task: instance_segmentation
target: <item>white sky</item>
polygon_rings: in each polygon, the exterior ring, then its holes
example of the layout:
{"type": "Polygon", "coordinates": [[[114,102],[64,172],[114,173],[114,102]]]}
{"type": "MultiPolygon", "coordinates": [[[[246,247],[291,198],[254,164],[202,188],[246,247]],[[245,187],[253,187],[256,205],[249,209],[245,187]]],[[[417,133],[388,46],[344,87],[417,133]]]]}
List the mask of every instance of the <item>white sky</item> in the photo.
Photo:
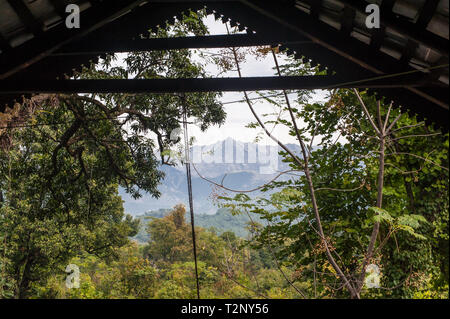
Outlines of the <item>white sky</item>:
{"type": "MultiPolygon", "coordinates": [[[[248,106],[245,102],[228,103],[245,99],[243,92],[224,92],[220,102],[224,103],[224,109],[227,114],[225,123],[221,126],[211,126],[207,131],[203,132],[194,124],[189,124],[189,133],[190,137],[195,137],[194,145],[209,145],[229,138],[246,143],[249,142],[255,142],[255,138],[259,135],[260,139],[258,143],[269,145],[275,145],[276,143],[264,134],[261,128],[256,129],[246,128],[246,125],[256,121],[248,106]]],[[[253,56],[247,56],[246,61],[240,64],[242,76],[275,76],[274,63],[271,53],[264,58],[257,58],[253,56]]],[[[288,134],[287,128],[281,125],[274,128],[272,125],[268,125],[269,130],[283,143],[297,143],[296,139],[288,134]]],[[[252,101],[255,110],[263,120],[262,114],[265,114],[278,112],[280,110],[264,100],[261,99],[252,101]]],[[[227,34],[226,26],[220,21],[216,21],[213,15],[206,17],[206,24],[209,29],[211,35],[222,34],[227,34]]],[[[206,72],[213,77],[218,75],[219,71],[217,67],[213,62],[205,65],[206,72]]],[[[238,77],[237,71],[231,71],[220,75],[220,77],[238,77]]],[[[316,91],[314,95],[314,100],[324,100],[324,94],[320,91],[316,91]]],[[[216,54],[221,51],[218,49],[201,49],[202,53],[208,54],[209,53],[216,54]]],[[[278,54],[278,61],[281,66],[286,60],[282,54],[278,54]]],[[[118,60],[114,63],[121,64],[125,54],[117,54],[118,60]]],[[[290,94],[291,102],[295,105],[296,94],[290,94]]],[[[254,92],[248,92],[250,98],[259,96],[254,92]]],[[[298,122],[297,124],[300,128],[303,124],[298,122]]],[[[198,61],[205,62],[198,57],[198,61]]],[[[265,94],[269,92],[259,92],[265,94]]]]}
{"type": "MultiPolygon", "coordinates": [[[[226,104],[224,106],[227,116],[225,124],[220,127],[216,126],[210,128],[205,132],[201,132],[199,128],[194,125],[190,125],[189,130],[190,136],[195,136],[197,145],[206,145],[211,144],[229,137],[244,142],[253,142],[258,134],[261,130],[246,128],[245,126],[250,122],[256,122],[248,106],[244,101],[240,103],[226,104]]],[[[272,57],[269,53],[265,59],[257,59],[254,57],[248,57],[246,61],[241,66],[242,76],[272,76],[276,75],[274,69],[274,62],[272,57]]],[[[228,34],[225,26],[221,21],[216,21],[212,15],[207,17],[206,23],[211,34],[228,34]]],[[[281,126],[277,126],[273,131],[274,135],[284,143],[296,143],[295,138],[289,135],[287,129],[281,126]]],[[[259,115],[271,113],[277,110],[269,103],[262,100],[256,100],[253,102],[256,111],[259,115]]],[[[226,103],[232,101],[243,100],[244,96],[242,92],[224,92],[221,101],[226,103]]],[[[217,69],[215,65],[206,65],[206,70],[211,74],[217,74],[217,69]]],[[[223,75],[227,77],[237,77],[238,73],[234,71],[223,75]]],[[[204,52],[218,53],[219,50],[212,49],[202,50],[204,52]]],[[[275,144],[271,139],[264,139],[262,143],[275,144]]],[[[284,59],[282,55],[278,55],[279,63],[282,64],[284,59]]],[[[317,93],[317,99],[323,99],[323,94],[317,93]]],[[[256,98],[256,92],[249,95],[256,98]]],[[[292,102],[296,96],[292,95],[292,102]]]]}

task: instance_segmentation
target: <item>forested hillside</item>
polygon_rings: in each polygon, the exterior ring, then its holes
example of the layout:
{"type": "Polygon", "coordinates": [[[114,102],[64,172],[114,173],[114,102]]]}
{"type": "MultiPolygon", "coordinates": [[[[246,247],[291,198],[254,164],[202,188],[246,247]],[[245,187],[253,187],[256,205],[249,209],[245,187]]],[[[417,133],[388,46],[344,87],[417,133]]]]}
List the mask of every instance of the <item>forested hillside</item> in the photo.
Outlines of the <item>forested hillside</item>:
{"type": "MultiPolygon", "coordinates": [[[[195,214],[195,224],[202,228],[215,232],[220,235],[225,232],[233,232],[237,237],[246,238],[250,235],[249,230],[249,224],[251,221],[249,217],[244,215],[232,215],[230,210],[226,208],[219,208],[216,213],[211,215],[203,214],[195,214]]],[[[146,230],[146,225],[154,219],[157,218],[162,218],[166,216],[170,213],[171,209],[159,209],[161,210],[145,212],[145,214],[136,216],[135,218],[140,221],[140,225],[138,234],[132,238],[135,239],[141,243],[146,243],[149,239],[149,235],[146,230]]],[[[188,221],[190,218],[188,212],[187,211],[185,217],[188,221]]],[[[263,222],[257,217],[255,216],[256,222],[263,222]]]]}
{"type": "MultiPolygon", "coordinates": [[[[215,186],[203,179],[199,175],[217,183],[224,182],[227,187],[237,189],[254,189],[272,180],[279,173],[261,174],[261,170],[270,164],[263,162],[248,163],[249,156],[248,149],[253,147],[256,158],[258,154],[258,143],[244,143],[230,138],[225,141],[220,141],[211,145],[195,145],[196,152],[200,152],[204,155],[207,151],[213,152],[216,148],[220,153],[217,162],[208,163],[204,161],[195,164],[196,169],[193,173],[192,177],[193,193],[195,198],[194,205],[195,212],[199,214],[215,214],[219,207],[219,202],[214,200],[215,186]],[[242,149],[241,155],[244,163],[225,163],[225,150],[228,146],[231,152],[236,153],[238,149],[242,149]]],[[[163,165],[159,168],[165,175],[164,181],[159,187],[162,196],[156,198],[147,193],[137,200],[120,188],[119,193],[123,199],[125,211],[134,216],[140,215],[147,211],[153,211],[161,209],[171,209],[175,203],[182,203],[188,206],[187,185],[184,166],[180,165],[174,166],[163,165]]],[[[268,146],[262,145],[268,149],[267,153],[276,154],[277,167],[278,171],[284,171],[289,169],[288,164],[283,162],[278,155],[280,148],[273,145],[268,146]]],[[[291,144],[289,146],[296,154],[300,154],[299,146],[291,144]]],[[[277,180],[286,180],[290,176],[282,175],[277,180]]],[[[191,153],[195,152],[191,146],[191,153]]],[[[260,193],[255,190],[255,194],[260,193]]]]}
{"type": "MultiPolygon", "coordinates": [[[[150,238],[147,244],[140,246],[135,243],[131,243],[119,249],[115,260],[108,262],[94,255],[87,254],[76,257],[70,262],[80,266],[81,280],[80,289],[67,289],[64,284],[65,274],[57,274],[50,278],[45,286],[36,285],[34,289],[38,298],[195,298],[195,277],[193,276],[194,264],[192,260],[192,243],[189,232],[190,226],[185,219],[186,212],[183,206],[178,206],[167,214],[150,222],[146,228],[150,238]]],[[[255,250],[246,247],[245,240],[239,238],[230,232],[225,232],[220,235],[199,227],[196,230],[198,240],[199,256],[199,278],[202,289],[201,294],[202,298],[296,298],[300,295],[287,286],[271,257],[269,249],[255,250]]]]}

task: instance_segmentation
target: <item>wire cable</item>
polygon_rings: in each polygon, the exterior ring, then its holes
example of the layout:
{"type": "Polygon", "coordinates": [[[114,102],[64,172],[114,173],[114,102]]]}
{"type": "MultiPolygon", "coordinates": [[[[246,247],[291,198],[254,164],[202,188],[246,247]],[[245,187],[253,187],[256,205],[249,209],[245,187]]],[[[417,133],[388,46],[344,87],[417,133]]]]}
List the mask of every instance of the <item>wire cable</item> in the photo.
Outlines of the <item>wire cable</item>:
{"type": "Polygon", "coordinates": [[[189,138],[188,135],[187,120],[186,99],[184,94],[181,95],[182,100],[183,114],[183,126],[184,130],[185,150],[185,160],[187,180],[188,192],[190,213],[192,234],[193,248],[194,259],[195,267],[196,285],[197,291],[197,298],[200,299],[200,292],[198,270],[197,258],[196,239],[195,231],[194,214],[193,202],[192,187],[192,182],[190,162],[189,138]]]}

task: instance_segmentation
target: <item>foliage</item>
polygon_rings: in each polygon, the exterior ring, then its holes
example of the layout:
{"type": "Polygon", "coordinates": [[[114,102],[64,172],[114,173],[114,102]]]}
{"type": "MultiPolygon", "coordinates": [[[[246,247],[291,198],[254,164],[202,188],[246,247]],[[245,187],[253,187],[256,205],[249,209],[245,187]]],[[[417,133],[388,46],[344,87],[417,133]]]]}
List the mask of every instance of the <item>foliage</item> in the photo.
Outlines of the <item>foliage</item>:
{"type": "MultiPolygon", "coordinates": [[[[203,130],[212,124],[221,124],[226,116],[217,98],[219,93],[179,95],[164,95],[95,94],[87,95],[40,95],[24,101],[22,105],[0,119],[7,127],[0,130],[0,236],[4,242],[1,260],[1,295],[7,297],[14,296],[20,298],[29,297],[34,283],[46,281],[50,277],[62,271],[71,258],[87,253],[106,259],[116,258],[117,248],[128,243],[128,236],[136,235],[137,221],[123,215],[122,200],[118,194],[119,184],[136,199],[143,191],[159,197],[158,185],[164,176],[158,168],[155,143],[150,134],[155,134],[162,162],[171,164],[170,158],[164,158],[163,150],[179,142],[170,139],[170,133],[180,126],[183,108],[187,109],[188,116],[198,120],[203,130]]],[[[124,59],[124,64],[114,66],[115,56],[107,56],[100,64],[87,66],[81,72],[74,75],[75,79],[118,78],[145,79],[167,77],[206,77],[202,64],[193,61],[192,53],[188,50],[129,53],[124,59]]],[[[149,31],[149,37],[184,36],[192,34],[203,35],[208,31],[201,21],[202,13],[188,13],[172,26],[165,26],[149,31]]],[[[86,297],[90,294],[90,285],[84,286],[86,297]]]]}
{"type": "MultiPolygon", "coordinates": [[[[250,235],[249,228],[250,219],[245,215],[232,215],[230,210],[226,208],[219,208],[215,214],[195,214],[195,224],[199,226],[221,234],[228,231],[231,231],[239,237],[246,238],[250,235]]],[[[136,219],[140,220],[140,228],[138,234],[133,238],[142,243],[146,243],[150,238],[145,228],[149,220],[156,218],[161,218],[167,215],[172,210],[168,209],[161,209],[156,211],[149,211],[142,215],[136,216],[136,219]]],[[[186,212],[186,218],[190,218],[188,216],[189,212],[186,212]]],[[[256,216],[255,219],[260,222],[256,216]]]]}
{"type": "MultiPolygon", "coordinates": [[[[265,187],[263,191],[276,190],[273,195],[253,198],[240,193],[233,198],[222,198],[235,214],[253,214],[267,221],[267,226],[260,228],[250,244],[256,249],[271,246],[282,264],[300,273],[299,282],[309,282],[308,295],[319,298],[348,296],[326,253],[325,241],[346,275],[356,283],[360,275],[362,262],[365,257],[373,224],[381,223],[375,254],[370,261],[381,269],[382,285],[385,289],[363,289],[361,297],[411,298],[424,288],[432,286],[439,292],[448,284],[448,241],[442,240],[448,237],[448,135],[419,121],[413,116],[402,114],[382,101],[380,118],[384,119],[390,111],[390,119],[399,117],[388,140],[385,162],[383,196],[383,208],[376,207],[379,166],[379,147],[372,128],[355,94],[349,90],[334,90],[329,93],[328,101],[309,103],[309,92],[298,91],[296,103],[291,109],[296,119],[305,124],[296,132],[292,121],[282,114],[288,110],[283,97],[267,100],[280,109],[279,118],[266,120],[264,124],[283,125],[289,128],[292,136],[299,134],[307,148],[308,162],[325,237],[321,238],[317,229],[317,222],[311,197],[311,189],[305,175],[285,181],[274,182],[265,187]],[[315,141],[319,147],[311,147],[315,141]]],[[[283,71],[290,74],[303,74],[308,66],[289,60],[283,71]]],[[[377,103],[374,97],[362,92],[364,103],[368,106],[370,115],[377,120],[377,103]]],[[[281,151],[284,160],[294,169],[303,171],[302,158],[296,160],[287,152],[281,151]]]]}
{"type": "MultiPolygon", "coordinates": [[[[73,298],[77,299],[114,298],[136,299],[145,298],[196,298],[196,286],[190,233],[179,230],[190,227],[184,219],[184,206],[177,205],[167,216],[149,222],[148,229],[153,235],[148,245],[141,246],[134,242],[116,250],[118,259],[107,261],[91,254],[85,254],[81,257],[72,258],[70,262],[80,267],[80,288],[65,288],[65,275],[55,275],[48,280],[46,284],[38,284],[34,286],[34,298],[73,298]]],[[[270,256],[241,246],[245,242],[230,231],[219,236],[213,232],[197,227],[199,259],[199,278],[202,298],[261,298],[261,296],[273,298],[288,298],[297,296],[287,284],[274,267],[270,256]]]]}

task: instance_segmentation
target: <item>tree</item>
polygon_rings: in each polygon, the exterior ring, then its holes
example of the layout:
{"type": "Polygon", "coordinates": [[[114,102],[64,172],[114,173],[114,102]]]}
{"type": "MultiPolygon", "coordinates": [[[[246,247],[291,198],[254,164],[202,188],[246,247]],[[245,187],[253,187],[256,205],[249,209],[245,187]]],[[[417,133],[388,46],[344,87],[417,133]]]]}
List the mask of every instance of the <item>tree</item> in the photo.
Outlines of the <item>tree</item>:
{"type": "MultiPolygon", "coordinates": [[[[14,284],[15,296],[19,298],[29,297],[31,282],[44,280],[54,271],[67,263],[70,258],[83,250],[102,256],[110,256],[113,252],[112,248],[123,245],[128,241],[127,237],[136,233],[138,224],[129,217],[124,219],[122,201],[118,194],[117,177],[111,174],[105,174],[106,159],[90,140],[80,141],[79,136],[69,138],[64,126],[29,126],[10,130],[9,135],[10,143],[5,145],[0,155],[0,188],[3,198],[0,209],[0,232],[5,242],[3,254],[7,262],[4,275],[14,284]],[[65,151],[59,151],[64,143],[65,151]]],[[[33,114],[35,120],[48,124],[48,113],[54,119],[66,118],[65,105],[59,101],[58,108],[41,108],[33,114]]],[[[107,126],[97,125],[94,132],[102,132],[104,137],[108,137],[116,133],[107,126]]]]}
{"type": "MultiPolygon", "coordinates": [[[[16,105],[1,121],[3,126],[0,131],[1,152],[0,157],[0,237],[4,243],[1,264],[1,282],[14,283],[10,286],[2,285],[2,296],[7,289],[14,290],[15,297],[24,298],[29,296],[32,282],[45,280],[73,257],[85,251],[105,258],[114,257],[115,248],[126,244],[137,228],[137,223],[129,217],[124,218],[121,197],[117,194],[120,185],[134,197],[139,197],[143,191],[159,197],[158,185],[164,176],[158,168],[160,164],[154,153],[157,145],[162,164],[173,164],[165,150],[179,141],[171,139],[172,130],[180,127],[180,121],[185,110],[188,116],[198,120],[203,130],[212,124],[220,124],[225,120],[225,115],[215,93],[199,94],[173,95],[100,94],[82,95],[40,95],[16,105]],[[151,135],[156,135],[156,145],[151,135]]],[[[87,66],[79,73],[74,74],[74,78],[149,78],[172,77],[206,77],[202,64],[193,61],[192,51],[187,50],[167,51],[128,53],[120,64],[114,67],[115,56],[107,56],[100,64],[87,66]]],[[[204,34],[208,31],[201,21],[202,13],[189,12],[172,26],[165,26],[149,32],[148,37],[181,36],[191,34],[204,34]]]]}
{"type": "Polygon", "coordinates": [[[159,219],[155,219],[148,224],[147,228],[150,238],[148,245],[145,249],[145,252],[148,258],[156,262],[158,261],[164,263],[173,263],[179,261],[186,261],[192,258],[192,244],[190,227],[185,221],[185,215],[186,211],[183,205],[178,205],[166,216],[159,219]]]}
{"type": "MultiPolygon", "coordinates": [[[[395,270],[396,275],[386,272],[383,278],[388,289],[385,295],[398,296],[412,296],[407,287],[410,276],[413,272],[424,274],[426,278],[434,277],[437,260],[433,261],[430,242],[441,242],[440,236],[446,239],[448,232],[442,229],[448,217],[448,195],[444,195],[448,190],[448,136],[421,123],[386,104],[358,91],[339,90],[331,92],[329,103],[308,103],[308,92],[298,91],[297,106],[293,105],[286,91],[266,100],[279,108],[278,117],[267,121],[257,114],[248,95],[244,93],[247,103],[257,122],[251,126],[260,128],[282,148],[281,154],[294,170],[301,171],[299,178],[281,182],[275,181],[262,186],[262,190],[279,189],[269,198],[253,199],[241,193],[233,198],[224,198],[235,213],[257,213],[269,224],[262,228],[254,247],[271,247],[277,250],[277,258],[303,275],[299,278],[311,282],[308,294],[315,296],[347,296],[343,287],[352,298],[381,295],[364,289],[366,266],[374,264],[384,269],[395,270]],[[424,190],[411,187],[411,173],[417,181],[434,176],[429,189],[439,189],[439,207],[432,213],[441,221],[430,229],[429,212],[417,210],[414,200],[424,190]],[[296,154],[272,134],[269,124],[286,126],[299,143],[301,154],[296,154]],[[393,257],[385,255],[395,243],[408,246],[407,252],[393,257]],[[412,269],[404,269],[405,259],[413,265],[412,269]],[[437,143],[420,143],[427,138],[435,139],[437,143]],[[317,147],[313,148],[313,143],[317,137],[321,139],[317,147]],[[432,168],[432,175],[421,174],[424,170],[428,171],[432,168]],[[306,127],[300,127],[296,121],[303,121],[306,127]],[[394,260],[399,255],[403,255],[402,260],[394,260]],[[372,235],[367,237],[369,227],[372,235]]],[[[274,49],[267,49],[273,55],[276,72],[280,75],[314,73],[318,71],[300,62],[291,60],[287,65],[279,66],[274,49]]],[[[238,69],[240,60],[237,51],[233,48],[234,62],[238,69]]]]}

